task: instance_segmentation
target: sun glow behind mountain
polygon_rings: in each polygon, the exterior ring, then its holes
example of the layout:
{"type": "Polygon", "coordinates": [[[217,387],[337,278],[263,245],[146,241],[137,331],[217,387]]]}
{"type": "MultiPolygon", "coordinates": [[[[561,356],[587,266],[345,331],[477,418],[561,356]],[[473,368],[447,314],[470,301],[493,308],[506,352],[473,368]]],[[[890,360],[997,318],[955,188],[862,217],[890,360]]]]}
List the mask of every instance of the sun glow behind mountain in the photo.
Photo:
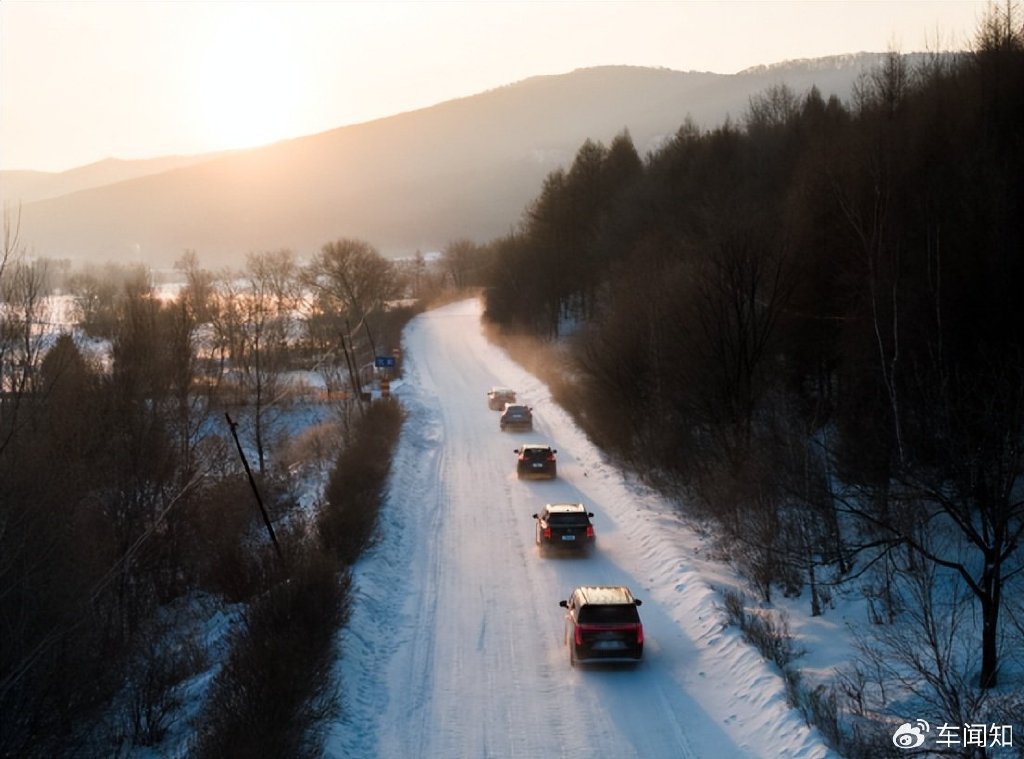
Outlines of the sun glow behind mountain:
{"type": "Polygon", "coordinates": [[[864,51],[943,49],[969,39],[987,0],[898,1],[882,3],[766,2],[637,2],[581,0],[569,3],[396,0],[389,2],[326,2],[322,0],[198,0],[186,2],[0,2],[0,168],[57,172],[109,158],[132,159],[194,155],[309,135],[416,110],[534,77],[612,64],[729,74],[757,65],[864,51]]]}
{"type": "Polygon", "coordinates": [[[205,40],[198,76],[200,103],[198,131],[206,133],[209,140],[219,148],[245,148],[264,144],[301,133],[309,95],[308,80],[302,74],[301,51],[294,49],[282,19],[270,7],[258,5],[243,12],[240,8],[224,16],[205,40]]]}

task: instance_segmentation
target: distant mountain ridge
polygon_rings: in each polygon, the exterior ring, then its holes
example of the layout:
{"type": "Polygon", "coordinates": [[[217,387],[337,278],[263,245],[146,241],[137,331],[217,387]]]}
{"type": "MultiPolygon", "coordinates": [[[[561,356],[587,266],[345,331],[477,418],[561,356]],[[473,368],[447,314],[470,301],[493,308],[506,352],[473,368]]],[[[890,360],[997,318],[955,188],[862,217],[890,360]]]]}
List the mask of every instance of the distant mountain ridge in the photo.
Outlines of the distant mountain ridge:
{"type": "Polygon", "coordinates": [[[47,172],[18,170],[0,171],[0,197],[27,203],[59,196],[152,174],[156,174],[206,161],[224,153],[217,153],[186,156],[170,156],[151,159],[129,160],[110,158],[62,172],[47,172]]]}
{"type": "Polygon", "coordinates": [[[363,238],[391,257],[438,249],[459,236],[483,242],[509,232],[552,170],[569,164],[586,138],[607,143],[626,128],[642,156],[670,138],[688,117],[703,129],[743,117],[752,96],[783,82],[801,95],[815,85],[826,98],[833,93],[846,101],[857,78],[881,60],[883,54],[861,54],[772,66],[730,75],[625,66],[607,66],[532,78],[434,106],[256,148],[209,155],[161,158],[148,161],[104,161],[64,173],[0,172],[0,198],[21,206],[21,238],[31,254],[77,260],[138,260],[164,267],[191,248],[206,265],[241,264],[247,252],[289,248],[305,256],[340,236],[363,238]]]}

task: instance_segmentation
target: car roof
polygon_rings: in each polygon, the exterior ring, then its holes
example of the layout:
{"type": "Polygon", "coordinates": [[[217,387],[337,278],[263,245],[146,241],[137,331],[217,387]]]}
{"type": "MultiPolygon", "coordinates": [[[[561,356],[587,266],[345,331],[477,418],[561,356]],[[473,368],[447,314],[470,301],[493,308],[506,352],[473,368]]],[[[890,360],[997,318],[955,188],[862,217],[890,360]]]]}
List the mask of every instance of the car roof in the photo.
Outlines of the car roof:
{"type": "Polygon", "coordinates": [[[520,446],[520,450],[526,451],[527,450],[550,450],[551,446],[547,444],[535,443],[526,443],[520,446]]]}
{"type": "Polygon", "coordinates": [[[545,508],[550,513],[585,513],[586,509],[582,503],[548,503],[545,508]]]}
{"type": "Polygon", "coordinates": [[[493,386],[490,391],[492,393],[512,393],[514,392],[510,387],[504,386],[493,386]]]}
{"type": "Polygon", "coordinates": [[[580,586],[574,592],[580,595],[584,604],[607,605],[615,605],[622,604],[635,605],[635,599],[630,590],[624,586],[580,586]]]}

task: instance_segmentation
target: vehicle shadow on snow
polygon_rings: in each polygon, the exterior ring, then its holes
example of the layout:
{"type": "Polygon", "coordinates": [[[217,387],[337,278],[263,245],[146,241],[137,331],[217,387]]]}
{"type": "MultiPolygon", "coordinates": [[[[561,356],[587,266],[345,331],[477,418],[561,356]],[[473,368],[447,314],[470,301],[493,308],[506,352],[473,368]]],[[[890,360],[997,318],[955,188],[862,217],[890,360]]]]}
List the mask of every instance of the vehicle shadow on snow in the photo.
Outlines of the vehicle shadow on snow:
{"type": "Polygon", "coordinates": [[[594,553],[594,549],[567,549],[559,550],[545,549],[535,544],[535,550],[539,558],[548,561],[556,562],[567,561],[571,562],[576,561],[585,561],[592,557],[594,553]]]}
{"type": "Polygon", "coordinates": [[[607,663],[597,662],[570,664],[567,645],[559,638],[557,664],[564,667],[572,688],[589,691],[594,700],[603,705],[609,718],[629,741],[639,756],[701,757],[753,756],[750,746],[757,743],[755,734],[739,741],[724,731],[723,724],[731,715],[709,713],[692,694],[729,685],[709,680],[700,668],[700,658],[695,646],[653,601],[647,601],[640,610],[645,632],[644,656],[640,662],[607,663]]]}
{"type": "Polygon", "coordinates": [[[552,588],[552,611],[560,620],[558,636],[546,658],[551,668],[564,668],[566,680],[574,690],[586,691],[589,699],[601,704],[609,718],[642,756],[714,757],[750,755],[748,741],[728,735],[721,725],[730,715],[713,715],[693,695],[729,685],[712,681],[701,669],[701,653],[695,643],[649,594],[650,583],[624,569],[617,560],[630,550],[621,531],[615,525],[604,524],[605,536],[602,540],[599,504],[595,506],[599,540],[588,553],[557,552],[552,556],[538,552],[552,588]],[[586,585],[625,585],[644,602],[638,611],[644,628],[644,655],[640,662],[593,662],[570,665],[569,650],[564,638],[564,612],[557,603],[570,595],[574,588],[586,585]]]}

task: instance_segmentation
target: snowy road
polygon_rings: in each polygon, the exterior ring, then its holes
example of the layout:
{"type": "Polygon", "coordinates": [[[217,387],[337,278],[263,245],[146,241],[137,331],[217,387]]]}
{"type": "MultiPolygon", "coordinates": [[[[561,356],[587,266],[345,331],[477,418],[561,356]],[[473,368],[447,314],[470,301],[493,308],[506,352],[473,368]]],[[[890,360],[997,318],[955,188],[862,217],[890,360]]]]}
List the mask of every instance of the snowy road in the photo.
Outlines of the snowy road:
{"type": "Polygon", "coordinates": [[[546,386],[485,340],[479,329],[480,303],[471,299],[422,314],[407,327],[404,338],[405,380],[396,392],[410,412],[396,454],[381,520],[380,543],[356,566],[357,597],[350,624],[343,634],[339,678],[344,696],[344,713],[327,738],[327,754],[339,757],[830,757],[822,742],[785,703],[781,678],[729,629],[724,629],[714,595],[693,564],[695,541],[665,505],[611,468],[550,396],[546,386]],[[579,584],[626,584],[644,601],[645,659],[639,666],[570,668],[558,602],[579,584]],[[583,501],[596,516],[597,548],[589,557],[541,557],[535,548],[533,513],[553,501],[583,501]],[[510,385],[535,412],[534,433],[499,433],[497,412],[488,410],[485,393],[491,385],[510,385]],[[526,441],[548,442],[559,450],[559,478],[548,483],[517,480],[513,448],[526,441]]]}

